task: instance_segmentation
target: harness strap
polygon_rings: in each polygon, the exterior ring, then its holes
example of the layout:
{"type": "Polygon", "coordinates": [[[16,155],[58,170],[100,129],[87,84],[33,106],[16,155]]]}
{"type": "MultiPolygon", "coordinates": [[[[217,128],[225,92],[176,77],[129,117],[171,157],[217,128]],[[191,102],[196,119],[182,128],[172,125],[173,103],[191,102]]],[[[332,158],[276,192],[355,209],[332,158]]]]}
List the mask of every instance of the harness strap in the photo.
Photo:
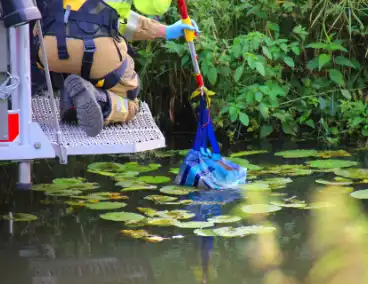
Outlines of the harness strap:
{"type": "Polygon", "coordinates": [[[93,62],[93,59],[96,48],[93,38],[88,38],[90,39],[84,39],[84,52],[82,61],[81,76],[83,78],[86,80],[89,80],[90,78],[90,74],[93,62]]]}
{"type": "Polygon", "coordinates": [[[202,95],[200,98],[200,110],[196,136],[193,148],[195,151],[200,151],[202,147],[204,151],[207,149],[207,143],[209,139],[209,141],[214,153],[219,155],[220,151],[213,127],[212,121],[210,117],[210,112],[207,108],[207,104],[205,99],[202,95]]]}
{"type": "Polygon", "coordinates": [[[128,60],[124,60],[124,62],[115,70],[111,72],[103,78],[97,79],[90,79],[90,82],[96,86],[96,87],[104,89],[110,89],[116,85],[125,72],[127,68],[128,64],[128,60]]]}
{"type": "MultiPolygon", "coordinates": [[[[60,13],[55,16],[55,17],[57,28],[55,33],[56,33],[57,44],[58,52],[58,56],[60,60],[65,60],[69,58],[69,54],[67,48],[66,39],[66,35],[64,17],[64,13],[60,13]]],[[[58,1],[58,8],[62,11],[64,11],[63,5],[63,1],[58,1]]],[[[66,12],[70,9],[70,6],[68,6],[66,12]]]]}

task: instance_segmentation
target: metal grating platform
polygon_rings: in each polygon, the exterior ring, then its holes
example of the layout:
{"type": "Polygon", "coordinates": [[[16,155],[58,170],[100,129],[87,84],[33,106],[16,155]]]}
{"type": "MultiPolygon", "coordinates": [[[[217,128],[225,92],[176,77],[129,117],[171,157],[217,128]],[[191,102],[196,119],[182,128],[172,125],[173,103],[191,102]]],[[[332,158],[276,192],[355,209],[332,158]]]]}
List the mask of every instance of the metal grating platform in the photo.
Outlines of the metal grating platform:
{"type": "MultiPolygon", "coordinates": [[[[105,127],[101,133],[95,137],[89,137],[79,128],[77,124],[60,123],[60,128],[63,134],[63,140],[61,144],[63,149],[67,155],[83,155],[133,153],[165,147],[165,138],[156,124],[146,103],[141,103],[141,110],[133,120],[125,124],[118,124],[105,127]]],[[[56,134],[52,124],[53,122],[53,115],[49,100],[46,96],[34,96],[32,99],[32,115],[33,121],[37,122],[54,147],[57,154],[60,158],[59,148],[57,145],[56,134]]],[[[57,109],[57,117],[60,122],[59,106],[59,98],[56,99],[57,109]]]]}

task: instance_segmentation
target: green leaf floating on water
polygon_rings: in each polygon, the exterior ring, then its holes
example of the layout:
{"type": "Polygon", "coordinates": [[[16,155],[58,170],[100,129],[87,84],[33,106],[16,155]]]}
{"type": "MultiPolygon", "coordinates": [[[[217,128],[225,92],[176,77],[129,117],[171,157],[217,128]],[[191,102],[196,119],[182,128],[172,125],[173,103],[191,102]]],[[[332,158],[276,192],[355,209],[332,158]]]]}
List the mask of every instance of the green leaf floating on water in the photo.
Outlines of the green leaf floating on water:
{"type": "Polygon", "coordinates": [[[51,196],[64,197],[75,196],[81,194],[82,192],[81,190],[65,189],[64,190],[56,191],[46,191],[45,194],[51,196]]]}
{"type": "Polygon", "coordinates": [[[89,164],[87,169],[95,173],[102,172],[102,173],[107,172],[115,173],[124,172],[125,170],[125,165],[123,164],[112,162],[96,162],[96,163],[89,164]]]}
{"type": "Polygon", "coordinates": [[[172,218],[166,218],[160,217],[162,218],[151,218],[147,220],[147,224],[149,225],[156,226],[160,226],[164,227],[169,226],[176,226],[181,223],[179,221],[172,218]]]}
{"type": "Polygon", "coordinates": [[[320,151],[315,155],[321,158],[325,158],[340,157],[347,157],[351,156],[351,154],[344,150],[337,150],[333,151],[320,151]]]}
{"type": "Polygon", "coordinates": [[[106,220],[118,222],[125,222],[132,221],[137,222],[141,221],[146,218],[142,215],[134,213],[121,211],[123,212],[111,212],[103,214],[100,215],[100,218],[106,220]]]}
{"type": "Polygon", "coordinates": [[[269,184],[271,187],[273,186],[286,185],[284,184],[292,183],[292,179],[288,178],[267,178],[261,181],[262,182],[269,184]]]}
{"type": "Polygon", "coordinates": [[[160,203],[176,201],[179,198],[175,197],[168,196],[162,195],[149,195],[145,197],[144,198],[144,199],[149,200],[156,202],[160,202],[160,203]]]}
{"type": "Polygon", "coordinates": [[[235,153],[232,153],[230,156],[230,158],[234,158],[246,156],[260,154],[268,153],[268,151],[264,150],[255,150],[251,151],[243,151],[235,153]]]}
{"type": "Polygon", "coordinates": [[[185,156],[189,153],[190,149],[185,149],[183,150],[179,150],[178,153],[180,156],[185,156]]]}
{"type": "Polygon", "coordinates": [[[253,214],[261,214],[274,212],[278,211],[282,209],[280,206],[265,204],[253,204],[249,205],[245,205],[241,207],[241,209],[244,213],[253,214]]]}
{"type": "Polygon", "coordinates": [[[136,162],[131,162],[124,164],[124,168],[125,167],[127,171],[133,171],[141,173],[147,172],[154,171],[160,168],[161,166],[160,164],[150,163],[152,164],[144,165],[139,164],[136,162]]]}
{"type": "Polygon", "coordinates": [[[155,185],[151,185],[142,183],[134,183],[130,186],[122,189],[121,192],[137,191],[146,190],[154,190],[158,188],[159,187],[155,185]]]}
{"type": "Polygon", "coordinates": [[[103,200],[108,200],[115,199],[113,200],[122,199],[128,199],[128,197],[126,196],[121,196],[120,193],[112,192],[97,192],[92,194],[81,196],[82,195],[72,196],[69,197],[74,198],[86,200],[94,200],[98,201],[103,200]]]}
{"type": "Polygon", "coordinates": [[[257,165],[251,164],[248,160],[240,158],[228,157],[223,157],[226,159],[232,162],[237,164],[242,167],[247,168],[248,170],[252,170],[256,171],[264,169],[263,168],[257,165]]]}
{"type": "Polygon", "coordinates": [[[107,202],[102,202],[87,204],[84,206],[92,210],[110,210],[119,209],[125,207],[127,204],[123,202],[113,202],[105,201],[107,202]]]}
{"type": "Polygon", "coordinates": [[[334,172],[336,175],[341,176],[346,178],[357,179],[364,179],[368,177],[368,169],[356,168],[352,168],[354,169],[339,169],[334,172]]]}
{"type": "Polygon", "coordinates": [[[126,172],[115,174],[113,175],[113,179],[117,181],[120,181],[133,178],[137,177],[139,174],[139,172],[135,172],[130,171],[126,172]]]}
{"type": "Polygon", "coordinates": [[[350,195],[355,198],[358,199],[368,199],[368,189],[363,189],[365,190],[360,190],[352,192],[350,195]]]}
{"type": "Polygon", "coordinates": [[[330,181],[322,179],[315,180],[316,183],[327,185],[338,185],[336,186],[345,185],[350,185],[354,182],[350,181],[330,181]]]}
{"type": "Polygon", "coordinates": [[[172,151],[154,151],[154,155],[159,158],[166,158],[170,157],[175,156],[176,153],[172,151]]]}
{"type": "Polygon", "coordinates": [[[334,204],[326,202],[316,202],[312,203],[303,208],[303,209],[310,210],[317,209],[321,209],[335,206],[334,204]]]}
{"type": "Polygon", "coordinates": [[[210,218],[206,221],[213,223],[230,223],[237,222],[241,220],[241,218],[237,216],[225,215],[221,215],[223,216],[218,216],[211,218],[210,218]]]}
{"type": "Polygon", "coordinates": [[[85,180],[85,179],[81,177],[78,177],[74,178],[57,178],[52,181],[54,184],[69,185],[74,185],[83,183],[85,180]]]}
{"type": "Polygon", "coordinates": [[[151,217],[155,216],[157,212],[157,210],[152,208],[142,207],[137,207],[137,210],[145,214],[146,216],[151,217]]]}
{"type": "Polygon", "coordinates": [[[178,168],[172,168],[168,171],[171,173],[177,175],[178,174],[180,169],[178,168]]]}
{"type": "Polygon", "coordinates": [[[75,206],[84,207],[86,204],[87,203],[83,200],[73,201],[75,200],[69,200],[64,202],[66,203],[64,204],[67,204],[71,206],[75,206]]]}
{"type": "Polygon", "coordinates": [[[195,234],[199,236],[208,237],[213,237],[217,235],[215,234],[213,229],[195,229],[194,231],[194,235],[195,234]]]}
{"type": "Polygon", "coordinates": [[[69,186],[68,189],[77,190],[83,191],[92,190],[99,188],[101,186],[97,183],[83,183],[79,184],[74,184],[69,186]]]}
{"type": "Polygon", "coordinates": [[[15,213],[11,215],[10,214],[4,215],[1,217],[5,220],[11,220],[15,222],[29,222],[38,220],[38,217],[34,215],[25,213],[15,213]]]}
{"type": "Polygon", "coordinates": [[[126,187],[130,187],[134,185],[135,185],[135,186],[139,184],[140,185],[144,184],[144,183],[137,180],[138,179],[131,178],[127,178],[129,179],[122,180],[116,183],[115,186],[126,187]]]}
{"type": "Polygon", "coordinates": [[[160,190],[160,192],[171,195],[186,195],[192,192],[197,191],[198,191],[198,189],[191,187],[185,186],[171,185],[167,185],[169,186],[162,187],[160,190]]]}
{"type": "Polygon", "coordinates": [[[139,181],[152,184],[158,184],[167,183],[171,181],[172,180],[168,177],[162,176],[141,176],[140,178],[139,176],[139,181]]]}
{"type": "Polygon", "coordinates": [[[275,156],[280,156],[284,158],[303,158],[315,156],[318,152],[315,150],[307,150],[301,149],[303,150],[292,150],[282,151],[275,153],[275,156]]]}
{"type": "Polygon", "coordinates": [[[164,211],[158,211],[156,212],[157,216],[164,218],[170,218],[178,220],[184,220],[193,218],[196,215],[186,210],[172,210],[170,211],[166,210],[164,211]]]}
{"type": "Polygon", "coordinates": [[[166,205],[188,205],[194,203],[193,200],[179,200],[181,201],[165,202],[158,202],[159,204],[166,205]]]}
{"type": "Polygon", "coordinates": [[[253,225],[255,226],[251,226],[233,227],[227,227],[217,228],[213,230],[216,235],[216,236],[227,237],[241,237],[253,234],[260,234],[272,232],[276,230],[276,228],[271,226],[265,226],[253,225]]]}
{"type": "Polygon", "coordinates": [[[239,185],[239,187],[240,189],[250,191],[259,191],[270,190],[270,188],[269,184],[265,183],[258,182],[255,182],[251,183],[243,184],[239,185]]]}
{"type": "Polygon", "coordinates": [[[289,203],[279,201],[273,201],[275,202],[270,202],[271,205],[274,205],[279,207],[294,208],[304,208],[308,205],[305,202],[301,201],[293,201],[289,203]]]}
{"type": "Polygon", "coordinates": [[[180,222],[175,226],[182,228],[205,228],[214,226],[214,223],[208,222],[194,221],[190,221],[188,222],[180,222]]]}
{"type": "Polygon", "coordinates": [[[37,185],[32,185],[32,188],[30,188],[34,191],[59,191],[65,189],[67,189],[69,185],[59,184],[35,184],[37,185]]]}
{"type": "Polygon", "coordinates": [[[319,160],[311,161],[307,162],[308,165],[313,168],[328,169],[334,169],[350,167],[354,166],[358,164],[359,163],[355,161],[343,160],[333,159],[329,159],[327,160],[319,160]]]}

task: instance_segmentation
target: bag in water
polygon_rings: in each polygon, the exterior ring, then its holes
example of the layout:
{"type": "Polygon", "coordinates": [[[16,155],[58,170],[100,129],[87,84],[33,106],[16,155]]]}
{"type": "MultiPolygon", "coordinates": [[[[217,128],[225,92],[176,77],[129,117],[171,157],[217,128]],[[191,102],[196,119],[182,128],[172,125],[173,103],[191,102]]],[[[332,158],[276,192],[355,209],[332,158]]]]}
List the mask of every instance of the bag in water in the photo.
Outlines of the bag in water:
{"type": "Polygon", "coordinates": [[[188,153],[179,169],[179,173],[175,180],[176,184],[187,186],[191,186],[208,189],[224,189],[237,187],[237,186],[246,182],[247,169],[226,159],[221,156],[219,147],[215,137],[211,119],[209,114],[209,110],[206,106],[205,98],[201,95],[200,102],[200,114],[196,137],[193,148],[188,153]],[[209,140],[213,150],[212,154],[207,147],[207,139],[209,140]]]}

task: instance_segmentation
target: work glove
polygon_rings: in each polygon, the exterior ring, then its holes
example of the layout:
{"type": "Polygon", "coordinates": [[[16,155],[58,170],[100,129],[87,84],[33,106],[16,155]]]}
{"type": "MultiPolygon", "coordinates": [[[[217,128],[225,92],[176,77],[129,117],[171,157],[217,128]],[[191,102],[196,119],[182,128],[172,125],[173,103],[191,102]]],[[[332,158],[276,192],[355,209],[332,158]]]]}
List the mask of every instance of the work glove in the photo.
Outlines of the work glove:
{"type": "Polygon", "coordinates": [[[180,20],[175,23],[175,24],[167,26],[166,29],[166,40],[177,39],[183,36],[184,36],[184,31],[185,29],[194,31],[198,34],[200,33],[197,25],[195,21],[191,19],[193,26],[187,25],[188,24],[183,24],[181,20],[180,20]]]}

